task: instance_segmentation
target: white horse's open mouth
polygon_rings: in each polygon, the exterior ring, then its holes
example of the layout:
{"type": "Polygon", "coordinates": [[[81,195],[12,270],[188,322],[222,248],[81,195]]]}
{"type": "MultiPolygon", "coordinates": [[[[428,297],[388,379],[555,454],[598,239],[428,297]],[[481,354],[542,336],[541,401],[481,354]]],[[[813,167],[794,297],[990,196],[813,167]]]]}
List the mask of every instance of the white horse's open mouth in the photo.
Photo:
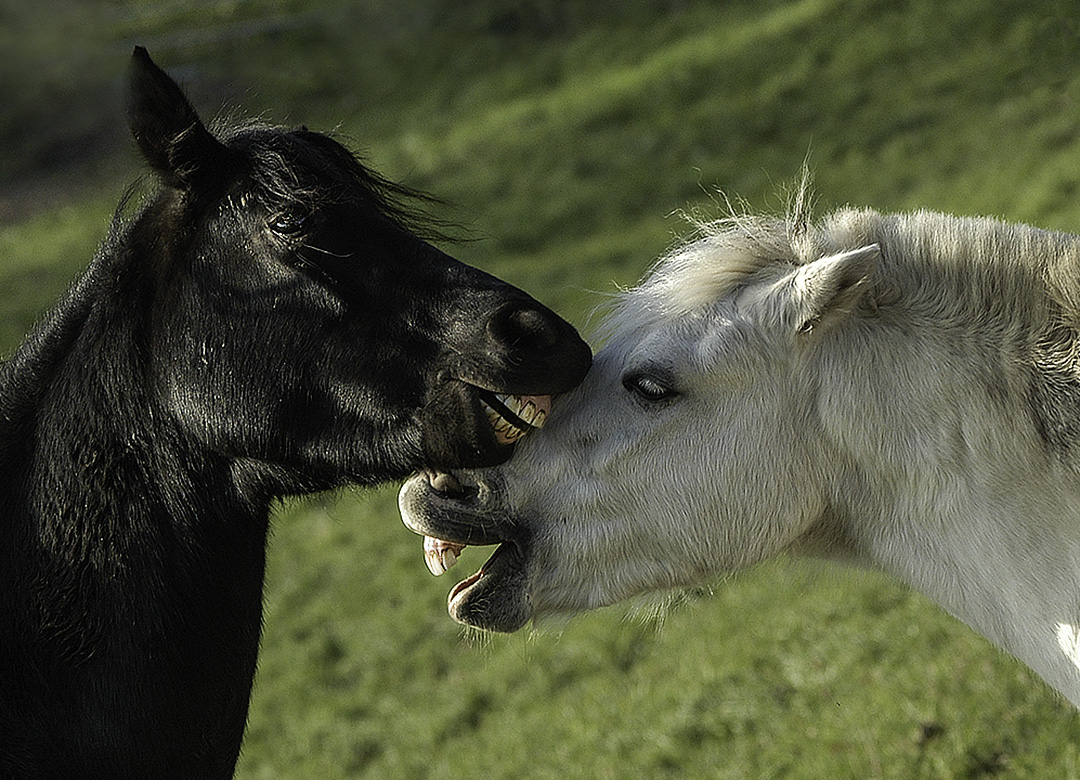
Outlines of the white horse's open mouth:
{"type": "MultiPolygon", "coordinates": [[[[536,396],[515,395],[499,393],[476,387],[482,407],[495,433],[497,441],[502,444],[512,444],[544,425],[550,412],[552,399],[550,395],[536,396]]],[[[425,535],[423,546],[425,563],[434,576],[440,576],[451,568],[467,545],[425,535]]],[[[429,484],[438,493],[460,497],[468,491],[451,474],[443,472],[428,472],[426,476],[429,484]]],[[[471,584],[483,574],[482,570],[459,586],[466,583],[471,584]]]]}
{"type": "Polygon", "coordinates": [[[511,632],[523,626],[531,617],[526,591],[528,562],[527,539],[518,526],[510,521],[491,521],[491,486],[464,484],[451,474],[429,472],[412,478],[403,485],[399,495],[399,508],[405,525],[424,537],[424,558],[430,571],[438,576],[450,569],[466,546],[498,545],[494,552],[478,571],[457,583],[448,595],[448,613],[458,622],[489,630],[511,632]]]}
{"type": "MultiPolygon", "coordinates": [[[[530,396],[503,394],[477,388],[481,403],[500,444],[512,444],[544,425],[551,410],[551,396],[530,396]]],[[[433,575],[440,576],[454,566],[467,544],[424,534],[423,548],[425,563],[433,575]]],[[[449,595],[449,608],[452,615],[463,611],[472,592],[484,577],[505,567],[497,562],[504,556],[505,543],[499,546],[486,564],[478,571],[455,585],[449,595]]],[[[452,474],[429,472],[424,477],[434,493],[458,500],[476,495],[475,489],[464,487],[452,474]]]]}

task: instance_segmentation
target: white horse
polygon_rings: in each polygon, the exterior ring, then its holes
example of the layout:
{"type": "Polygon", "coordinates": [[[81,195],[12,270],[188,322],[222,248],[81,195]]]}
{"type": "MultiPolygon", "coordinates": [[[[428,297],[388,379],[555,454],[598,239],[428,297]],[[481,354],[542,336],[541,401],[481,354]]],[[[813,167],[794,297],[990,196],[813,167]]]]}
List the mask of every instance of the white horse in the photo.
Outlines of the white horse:
{"type": "Polygon", "coordinates": [[[662,260],[642,284],[618,298],[607,340],[583,386],[557,400],[545,430],[523,441],[511,462],[495,470],[414,478],[403,487],[399,501],[406,524],[426,537],[432,571],[445,570],[463,545],[505,542],[482,570],[453,589],[449,610],[458,621],[510,632],[535,617],[603,606],[643,592],[692,585],[785,551],[839,560],[890,573],[923,593],[1027,664],[1075,704],[1080,706],[1080,237],[996,221],[928,213],[884,215],[868,210],[842,210],[813,225],[798,210],[787,218],[734,217],[716,223],[662,260]]]}

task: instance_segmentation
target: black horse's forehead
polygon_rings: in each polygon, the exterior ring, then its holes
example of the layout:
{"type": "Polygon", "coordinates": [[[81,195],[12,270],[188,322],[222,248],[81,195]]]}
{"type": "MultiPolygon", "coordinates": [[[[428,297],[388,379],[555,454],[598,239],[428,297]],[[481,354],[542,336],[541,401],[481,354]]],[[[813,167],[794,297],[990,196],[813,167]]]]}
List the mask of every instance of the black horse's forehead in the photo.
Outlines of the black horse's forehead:
{"type": "Polygon", "coordinates": [[[224,142],[242,161],[244,171],[262,197],[277,201],[378,201],[378,196],[367,170],[350,151],[329,137],[305,130],[288,130],[277,128],[250,128],[238,131],[224,142]]]}
{"type": "Polygon", "coordinates": [[[384,178],[366,165],[351,151],[332,137],[303,128],[289,129],[269,126],[251,126],[235,130],[223,140],[241,159],[256,198],[272,210],[296,203],[311,209],[342,204],[360,208],[422,239],[439,241],[450,239],[454,231],[450,224],[430,215],[429,207],[440,202],[426,194],[384,178]]]}

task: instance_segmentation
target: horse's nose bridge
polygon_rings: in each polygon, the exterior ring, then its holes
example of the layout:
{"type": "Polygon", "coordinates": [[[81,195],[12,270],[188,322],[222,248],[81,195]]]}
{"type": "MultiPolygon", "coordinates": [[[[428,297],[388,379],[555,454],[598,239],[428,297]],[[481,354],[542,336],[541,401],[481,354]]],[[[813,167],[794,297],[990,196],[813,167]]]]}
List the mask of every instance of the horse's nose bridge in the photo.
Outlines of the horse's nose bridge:
{"type": "Polygon", "coordinates": [[[449,302],[443,332],[459,378],[490,389],[521,395],[548,395],[564,392],[577,385],[587,373],[592,357],[591,350],[571,324],[528,294],[481,271],[464,267],[455,269],[460,282],[449,302]]]}

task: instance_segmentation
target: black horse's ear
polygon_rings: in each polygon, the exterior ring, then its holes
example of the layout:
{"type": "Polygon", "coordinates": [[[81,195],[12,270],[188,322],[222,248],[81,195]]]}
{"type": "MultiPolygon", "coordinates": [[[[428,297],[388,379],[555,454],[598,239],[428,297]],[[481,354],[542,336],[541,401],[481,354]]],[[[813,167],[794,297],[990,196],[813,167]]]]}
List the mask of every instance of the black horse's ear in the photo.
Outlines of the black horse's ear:
{"type": "Polygon", "coordinates": [[[153,62],[145,48],[136,45],[129,66],[128,120],[132,134],[147,162],[169,185],[179,189],[190,189],[197,186],[201,180],[220,171],[227,156],[227,149],[209,133],[181,89],[162,69],[153,62]]]}

